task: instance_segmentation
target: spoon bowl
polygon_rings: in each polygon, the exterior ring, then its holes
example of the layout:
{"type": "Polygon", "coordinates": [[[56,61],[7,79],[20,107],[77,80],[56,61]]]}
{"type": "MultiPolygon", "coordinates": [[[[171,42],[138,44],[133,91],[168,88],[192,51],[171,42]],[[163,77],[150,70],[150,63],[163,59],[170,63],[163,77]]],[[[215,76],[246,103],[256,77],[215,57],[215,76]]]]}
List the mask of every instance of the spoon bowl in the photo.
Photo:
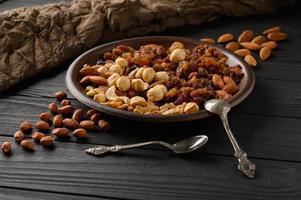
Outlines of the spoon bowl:
{"type": "Polygon", "coordinates": [[[208,140],[208,137],[204,135],[198,135],[196,136],[195,136],[178,141],[178,142],[173,144],[172,146],[174,147],[173,149],[174,153],[180,153],[180,154],[184,153],[188,153],[193,151],[199,148],[205,144],[208,140]]]}
{"type": "Polygon", "coordinates": [[[228,113],[230,111],[231,107],[229,103],[228,102],[217,99],[212,99],[208,101],[204,104],[205,109],[212,113],[219,115],[228,113]]]}

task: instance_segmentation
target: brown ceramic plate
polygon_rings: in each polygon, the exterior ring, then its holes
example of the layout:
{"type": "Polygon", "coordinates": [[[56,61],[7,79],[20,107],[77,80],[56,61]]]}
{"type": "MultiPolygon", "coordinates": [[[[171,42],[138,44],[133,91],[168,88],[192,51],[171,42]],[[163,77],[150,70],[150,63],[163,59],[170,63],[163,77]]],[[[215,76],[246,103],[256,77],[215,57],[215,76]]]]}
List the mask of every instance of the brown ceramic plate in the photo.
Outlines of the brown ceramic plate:
{"type": "MultiPolygon", "coordinates": [[[[86,105],[107,114],[123,118],[148,122],[172,122],[189,121],[208,117],[210,114],[205,110],[201,110],[198,112],[190,114],[166,115],[146,115],[118,109],[96,103],[92,98],[85,95],[84,88],[79,84],[80,78],[79,70],[81,69],[84,64],[94,65],[101,56],[107,51],[111,51],[115,46],[123,44],[138,48],[142,45],[151,44],[159,44],[166,47],[170,46],[173,41],[181,41],[186,47],[192,49],[200,43],[198,40],[189,38],[169,36],[148,36],[146,37],[140,37],[121,40],[112,42],[98,46],[86,52],[78,57],[70,66],[67,72],[65,81],[68,88],[74,97],[86,105]]],[[[221,47],[215,44],[210,44],[224,53],[228,58],[228,63],[230,67],[239,64],[242,68],[244,75],[239,85],[240,90],[228,101],[232,107],[235,106],[241,102],[249,95],[253,88],[255,83],[255,76],[253,70],[242,59],[221,47]]]]}

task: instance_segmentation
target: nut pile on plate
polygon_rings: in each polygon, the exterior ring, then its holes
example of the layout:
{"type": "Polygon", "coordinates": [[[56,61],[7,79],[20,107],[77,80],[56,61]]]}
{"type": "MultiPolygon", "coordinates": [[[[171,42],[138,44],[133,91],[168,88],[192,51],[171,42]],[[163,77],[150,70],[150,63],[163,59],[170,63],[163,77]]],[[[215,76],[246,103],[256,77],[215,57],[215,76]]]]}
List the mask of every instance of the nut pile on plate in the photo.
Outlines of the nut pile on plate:
{"type": "Polygon", "coordinates": [[[218,50],[205,44],[201,44],[192,49],[186,48],[181,42],[175,41],[168,48],[155,44],[150,44],[142,46],[138,49],[123,45],[117,46],[110,52],[104,53],[103,58],[92,66],[86,64],[80,71],[81,78],[80,83],[85,89],[87,95],[93,98],[96,102],[116,108],[143,114],[159,114],[163,115],[189,113],[196,112],[203,108],[203,105],[206,100],[214,98],[229,99],[239,90],[238,84],[243,76],[240,66],[231,66],[231,69],[226,63],[227,57],[218,50]]]}
{"type": "MultiPolygon", "coordinates": [[[[239,35],[237,39],[230,33],[223,34],[217,38],[217,42],[225,45],[225,48],[233,52],[237,55],[244,58],[247,63],[253,67],[257,66],[257,62],[255,58],[250,51],[259,51],[259,56],[262,61],[267,60],[270,56],[272,52],[277,46],[277,42],[279,42],[287,39],[287,34],[283,32],[280,26],[276,26],[265,30],[259,35],[255,35],[253,30],[245,30],[239,35]]],[[[211,38],[202,38],[201,41],[210,43],[214,43],[216,41],[211,38]]]]}

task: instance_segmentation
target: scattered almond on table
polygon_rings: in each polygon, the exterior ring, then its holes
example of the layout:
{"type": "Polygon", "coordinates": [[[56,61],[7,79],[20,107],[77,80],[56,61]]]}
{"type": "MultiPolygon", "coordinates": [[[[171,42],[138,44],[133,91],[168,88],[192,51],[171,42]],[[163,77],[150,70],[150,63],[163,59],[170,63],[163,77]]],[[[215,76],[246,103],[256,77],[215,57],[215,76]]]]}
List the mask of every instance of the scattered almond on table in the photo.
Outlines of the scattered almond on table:
{"type": "MultiPolygon", "coordinates": [[[[271,56],[272,52],[277,46],[277,42],[279,42],[287,39],[287,34],[283,32],[281,26],[277,26],[266,29],[259,35],[255,35],[253,30],[246,30],[242,32],[236,40],[234,36],[230,33],[223,34],[217,38],[217,42],[223,44],[225,48],[233,52],[244,59],[249,65],[253,67],[257,66],[257,62],[253,54],[254,51],[259,51],[259,58],[263,61],[267,60],[271,56]]],[[[199,40],[201,41],[210,43],[214,43],[215,40],[211,38],[203,38],[199,40]]]]}
{"type": "MultiPolygon", "coordinates": [[[[20,130],[16,131],[13,136],[15,140],[23,149],[27,151],[34,152],[36,145],[40,144],[45,147],[49,147],[54,145],[55,139],[60,138],[66,138],[72,135],[74,137],[78,139],[84,138],[88,136],[88,129],[95,129],[98,127],[99,130],[109,130],[111,127],[108,121],[104,120],[98,111],[94,109],[90,109],[85,112],[84,110],[79,108],[77,109],[72,105],[71,101],[67,99],[67,96],[65,92],[60,91],[55,93],[54,96],[58,102],[58,104],[53,102],[48,105],[49,112],[43,112],[38,115],[38,119],[36,123],[32,123],[26,120],[20,124],[20,130]],[[38,131],[33,131],[35,129],[38,131]],[[52,129],[51,131],[48,129],[52,129]]],[[[1,149],[4,155],[10,155],[12,149],[12,145],[10,141],[6,141],[1,144],[1,149]]]]}

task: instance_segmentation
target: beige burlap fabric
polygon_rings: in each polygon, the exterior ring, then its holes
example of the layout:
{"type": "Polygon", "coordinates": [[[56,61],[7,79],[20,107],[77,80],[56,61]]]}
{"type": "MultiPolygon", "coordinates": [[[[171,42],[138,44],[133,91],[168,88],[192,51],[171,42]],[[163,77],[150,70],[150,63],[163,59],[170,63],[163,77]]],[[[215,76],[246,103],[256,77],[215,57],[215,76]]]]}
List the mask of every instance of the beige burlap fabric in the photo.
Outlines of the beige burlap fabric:
{"type": "Polygon", "coordinates": [[[287,1],[255,0],[227,0],[223,1],[213,0],[209,1],[205,0],[76,0],[57,4],[50,4],[42,6],[16,9],[0,13],[0,91],[4,91],[18,82],[41,72],[47,70],[60,66],[63,62],[94,46],[104,40],[121,38],[139,35],[144,35],[153,32],[159,32],[170,27],[177,27],[189,24],[199,24],[213,20],[221,16],[241,16],[268,13],[275,11],[287,1]]]}

